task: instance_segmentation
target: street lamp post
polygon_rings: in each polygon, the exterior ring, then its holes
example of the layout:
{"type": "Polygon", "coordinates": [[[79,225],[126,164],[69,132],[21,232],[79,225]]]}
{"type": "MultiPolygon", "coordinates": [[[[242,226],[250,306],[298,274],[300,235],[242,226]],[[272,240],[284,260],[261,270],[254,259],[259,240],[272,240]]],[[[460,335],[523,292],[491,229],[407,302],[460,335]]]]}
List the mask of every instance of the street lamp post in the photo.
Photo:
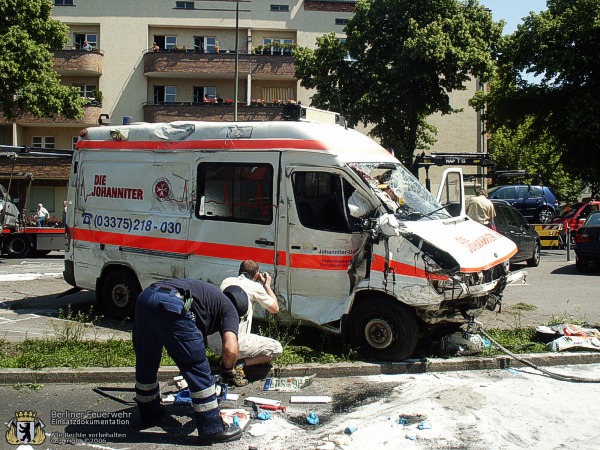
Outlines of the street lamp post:
{"type": "Polygon", "coordinates": [[[234,121],[237,122],[238,120],[238,80],[239,76],[238,74],[239,52],[239,0],[236,0],[236,15],[235,38],[235,47],[234,84],[234,121]]]}

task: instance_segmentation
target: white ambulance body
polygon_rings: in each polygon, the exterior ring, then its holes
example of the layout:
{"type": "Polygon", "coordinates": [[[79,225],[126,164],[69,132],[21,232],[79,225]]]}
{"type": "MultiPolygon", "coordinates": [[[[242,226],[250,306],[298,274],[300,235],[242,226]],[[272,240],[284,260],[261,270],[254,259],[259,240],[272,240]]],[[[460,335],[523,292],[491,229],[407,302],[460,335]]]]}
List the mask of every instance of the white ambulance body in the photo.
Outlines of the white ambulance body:
{"type": "Polygon", "coordinates": [[[175,278],[197,278],[218,285],[225,277],[237,275],[241,260],[252,259],[273,276],[273,288],[280,301],[280,318],[284,321],[298,320],[346,337],[368,356],[397,361],[411,355],[420,336],[437,324],[465,320],[485,308],[495,309],[507,284],[524,278],[524,272],[507,272],[509,258],[517,251],[511,240],[465,217],[461,174],[454,170],[442,185],[446,205],[457,210],[454,218],[391,154],[360,132],[331,124],[280,121],[238,123],[182,122],[89,128],[83,132],[75,153],[69,184],[69,245],[65,261],[65,280],[75,287],[94,290],[114,317],[132,317],[134,301],[141,290],[156,280],[175,278]],[[395,192],[388,194],[381,187],[388,187],[395,192]]]}

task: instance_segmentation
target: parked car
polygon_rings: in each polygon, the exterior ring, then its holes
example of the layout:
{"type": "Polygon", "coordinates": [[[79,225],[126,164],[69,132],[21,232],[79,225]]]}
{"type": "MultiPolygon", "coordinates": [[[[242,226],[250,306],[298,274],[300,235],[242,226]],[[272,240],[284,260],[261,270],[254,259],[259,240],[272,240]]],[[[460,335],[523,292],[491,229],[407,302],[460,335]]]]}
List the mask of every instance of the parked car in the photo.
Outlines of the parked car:
{"type": "Polygon", "coordinates": [[[517,253],[510,259],[510,264],[525,261],[529,267],[538,267],[540,260],[541,243],[539,235],[527,221],[519,211],[503,200],[491,200],[495,207],[496,217],[494,221],[497,232],[510,239],[517,245],[518,249],[517,253]]]}
{"type": "Polygon", "coordinates": [[[537,185],[510,185],[508,186],[500,186],[489,189],[487,198],[504,200],[512,206],[519,210],[524,217],[531,223],[536,223],[549,224],[560,213],[557,198],[547,186],[537,185]]]}
{"type": "Polygon", "coordinates": [[[590,263],[600,263],[600,210],[590,214],[582,226],[580,227],[575,236],[576,268],[578,272],[586,272],[590,263]]]}
{"type": "Polygon", "coordinates": [[[590,201],[588,202],[580,202],[574,203],[561,207],[559,216],[554,219],[552,223],[563,225],[563,242],[566,243],[564,236],[566,235],[567,225],[571,233],[571,242],[575,243],[575,234],[581,227],[585,221],[592,212],[600,210],[600,201],[590,201]]]}

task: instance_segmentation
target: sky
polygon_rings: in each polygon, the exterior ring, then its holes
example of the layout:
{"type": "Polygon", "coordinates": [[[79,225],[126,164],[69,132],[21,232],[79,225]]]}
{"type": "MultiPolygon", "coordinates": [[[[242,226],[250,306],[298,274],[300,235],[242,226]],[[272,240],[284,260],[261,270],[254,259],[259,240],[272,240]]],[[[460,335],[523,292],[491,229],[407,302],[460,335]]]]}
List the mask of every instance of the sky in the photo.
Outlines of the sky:
{"type": "Polygon", "coordinates": [[[537,13],[546,9],[546,0],[479,0],[479,3],[492,10],[492,16],[494,21],[504,20],[506,23],[504,29],[504,34],[510,34],[516,30],[518,24],[522,23],[522,18],[528,16],[530,11],[536,12],[537,13]]]}

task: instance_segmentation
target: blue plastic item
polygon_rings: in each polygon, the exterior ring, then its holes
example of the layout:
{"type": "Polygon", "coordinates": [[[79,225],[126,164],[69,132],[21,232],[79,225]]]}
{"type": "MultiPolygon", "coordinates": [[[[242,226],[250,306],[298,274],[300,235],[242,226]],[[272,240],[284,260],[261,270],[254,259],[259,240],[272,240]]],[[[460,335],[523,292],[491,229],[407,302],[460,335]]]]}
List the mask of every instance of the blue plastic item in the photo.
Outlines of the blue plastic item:
{"type": "Polygon", "coordinates": [[[408,419],[404,417],[400,417],[398,420],[398,422],[399,424],[404,426],[408,425],[408,419]]]}
{"type": "Polygon", "coordinates": [[[319,424],[320,421],[318,416],[312,410],[307,417],[307,422],[310,424],[315,425],[319,424]]]}
{"type": "Polygon", "coordinates": [[[190,390],[189,392],[188,388],[177,393],[174,403],[191,403],[192,401],[190,394],[190,390]]]}
{"type": "Polygon", "coordinates": [[[344,433],[350,435],[354,433],[358,428],[357,426],[349,426],[345,428],[344,433]]]}
{"type": "Polygon", "coordinates": [[[431,423],[428,421],[423,421],[418,424],[418,429],[422,430],[425,429],[431,429],[432,427],[431,423]]]}
{"type": "Polygon", "coordinates": [[[268,420],[272,417],[271,416],[269,412],[262,412],[257,415],[257,418],[261,420],[268,420]]]}
{"type": "Polygon", "coordinates": [[[237,415],[234,415],[232,421],[233,425],[236,426],[240,426],[241,423],[239,417],[238,419],[237,415]]]}

